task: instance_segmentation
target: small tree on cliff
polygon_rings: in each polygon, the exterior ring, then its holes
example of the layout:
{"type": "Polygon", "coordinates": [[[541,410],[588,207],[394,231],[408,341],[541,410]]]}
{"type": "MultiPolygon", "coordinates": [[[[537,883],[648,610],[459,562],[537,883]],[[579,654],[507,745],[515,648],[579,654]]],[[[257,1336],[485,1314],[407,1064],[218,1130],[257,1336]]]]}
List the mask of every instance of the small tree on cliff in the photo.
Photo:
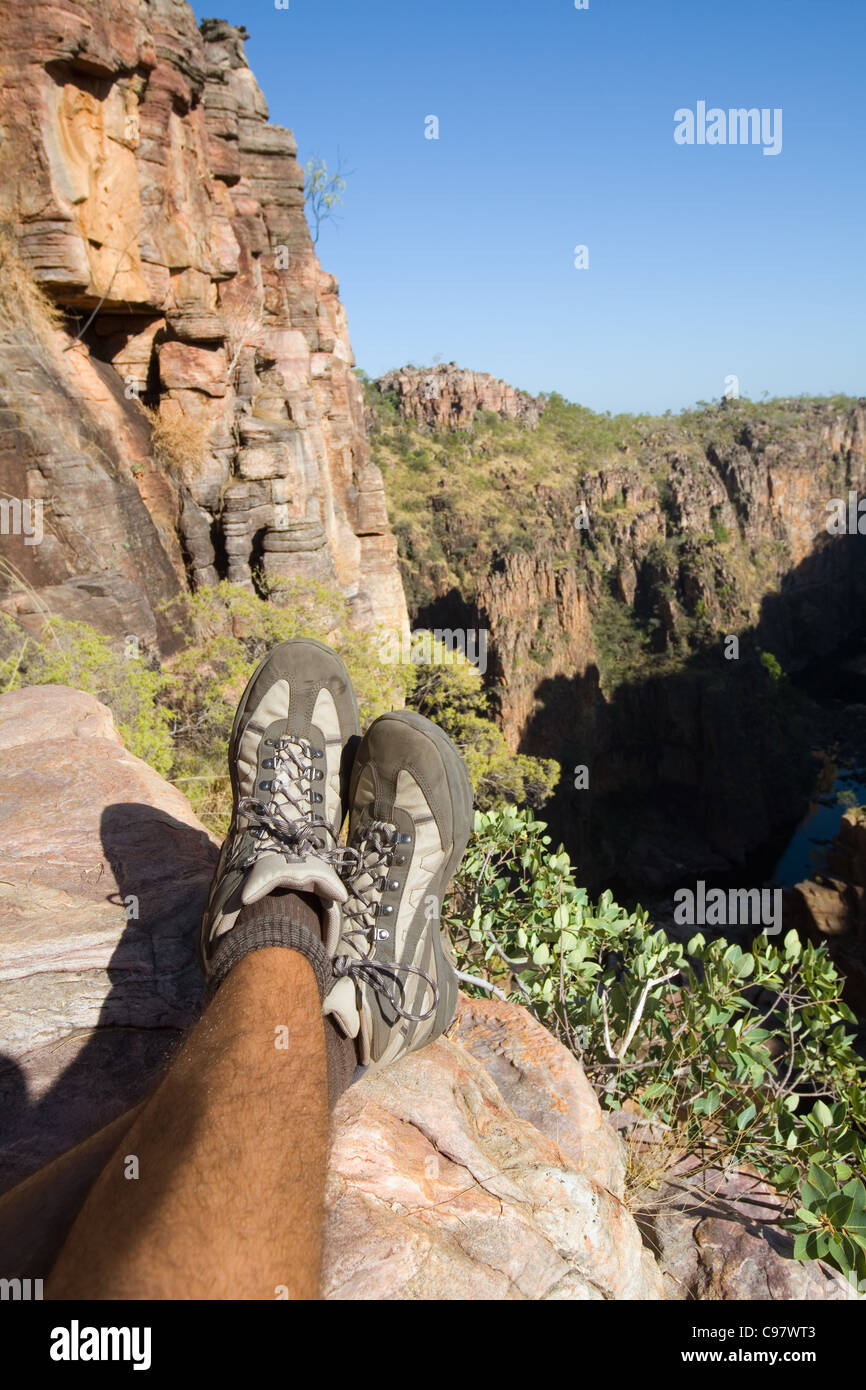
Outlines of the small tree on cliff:
{"type": "Polygon", "coordinates": [[[342,158],[338,155],[337,169],[334,173],[329,172],[325,161],[314,155],[305,166],[304,203],[308,213],[313,244],[317,243],[322,223],[328,220],[337,221],[337,215],[333,209],[342,204],[342,196],[347,186],[344,174],[342,158]]]}

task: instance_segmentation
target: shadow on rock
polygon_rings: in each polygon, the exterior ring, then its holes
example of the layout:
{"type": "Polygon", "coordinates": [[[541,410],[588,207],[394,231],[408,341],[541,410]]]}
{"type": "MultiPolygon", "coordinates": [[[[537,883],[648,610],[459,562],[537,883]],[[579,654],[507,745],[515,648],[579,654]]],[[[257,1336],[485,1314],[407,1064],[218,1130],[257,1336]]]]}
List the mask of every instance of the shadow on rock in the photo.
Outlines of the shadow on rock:
{"type": "MultiPolygon", "coordinates": [[[[184,1032],[196,1018],[204,990],[195,957],[195,933],[218,853],[206,834],[155,807],[135,802],[107,806],[101,817],[101,844],[116,883],[105,899],[123,909],[126,919],[109,957],[107,950],[74,934],[48,973],[29,977],[31,1008],[60,1015],[57,1040],[20,1060],[0,1056],[0,1191],[17,1183],[72,1144],[76,1144],[132,1106],[153,1088],[184,1032]]],[[[58,936],[62,942],[64,923],[57,922],[58,936]]]]}

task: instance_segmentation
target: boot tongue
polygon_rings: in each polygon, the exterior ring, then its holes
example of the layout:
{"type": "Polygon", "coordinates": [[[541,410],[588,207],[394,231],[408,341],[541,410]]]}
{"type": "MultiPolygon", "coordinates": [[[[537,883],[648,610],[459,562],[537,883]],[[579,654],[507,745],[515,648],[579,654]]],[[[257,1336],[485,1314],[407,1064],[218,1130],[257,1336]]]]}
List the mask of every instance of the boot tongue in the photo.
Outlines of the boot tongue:
{"type": "Polygon", "coordinates": [[[323,1003],[323,1015],[336,1017],[347,1037],[356,1038],[360,1032],[361,1020],[357,1002],[357,993],[353,980],[344,976],[332,986],[323,1003]]]}
{"type": "Polygon", "coordinates": [[[261,854],[252,868],[244,884],[241,895],[244,905],[255,903],[279,887],[317,894],[321,898],[345,904],[348,897],[347,889],[332,865],[312,854],[296,862],[287,861],[283,855],[272,852],[261,854]]]}

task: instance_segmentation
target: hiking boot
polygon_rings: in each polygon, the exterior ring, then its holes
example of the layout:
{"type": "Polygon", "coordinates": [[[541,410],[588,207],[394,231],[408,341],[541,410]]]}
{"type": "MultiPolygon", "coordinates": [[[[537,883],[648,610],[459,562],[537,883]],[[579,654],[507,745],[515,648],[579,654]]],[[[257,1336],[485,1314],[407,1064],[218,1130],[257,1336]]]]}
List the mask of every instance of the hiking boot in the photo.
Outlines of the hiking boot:
{"type": "Polygon", "coordinates": [[[234,811],[200,928],[198,950],[200,964],[207,977],[216,941],[233,928],[241,909],[280,889],[317,894],[321,906],[323,945],[330,956],[336,950],[341,928],[340,906],[349,896],[337,870],[346,851],[337,844],[347,802],[348,774],[360,731],[357,703],[350,678],[340,658],[325,645],[309,639],[294,639],[278,645],[258,666],[245,690],[234,721],[228,752],[234,811]]]}
{"type": "Polygon", "coordinates": [[[343,930],[333,965],[336,981],[325,998],[323,1012],[334,1017],[348,1036],[355,1038],[360,1064],[381,1066],[436,1039],[451,1023],[456,1011],[458,980],[452,951],[440,928],[440,914],[447,887],[462,858],[471,829],[473,793],[463,759],[449,738],[427,718],[408,710],[383,715],[374,722],[362,740],[352,770],[349,804],[348,853],[342,874],[350,895],[343,908],[343,930]]]}

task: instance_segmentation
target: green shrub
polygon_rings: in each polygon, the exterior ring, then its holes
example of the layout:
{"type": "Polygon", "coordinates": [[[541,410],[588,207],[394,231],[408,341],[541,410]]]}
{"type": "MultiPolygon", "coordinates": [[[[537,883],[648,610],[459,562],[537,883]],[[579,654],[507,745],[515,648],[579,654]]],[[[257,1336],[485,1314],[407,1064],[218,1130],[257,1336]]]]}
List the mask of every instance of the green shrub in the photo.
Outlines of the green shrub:
{"type": "Polygon", "coordinates": [[[760,661],[767,673],[774,686],[778,686],[786,679],[784,671],[777,658],[771,652],[761,651],[759,654],[760,661]]]}
{"type": "Polygon", "coordinates": [[[436,722],[452,738],[464,757],[475,794],[475,804],[483,810],[509,803],[525,804],[537,808],[549,799],[559,779],[561,769],[555,761],[511,753],[500,730],[490,719],[488,698],[483,689],[481,675],[474,665],[458,653],[445,663],[442,650],[434,653],[434,662],[411,667],[412,681],[406,704],[436,722]]]}
{"type": "MultiPolygon", "coordinates": [[[[777,944],[761,933],[748,949],[697,934],[685,948],[652,926],[642,908],[628,913],[605,892],[595,904],[577,884],[566,852],[551,853],[544,826],[528,811],[509,808],[475,815],[475,831],[444,912],[462,970],[525,1005],[579,1056],[608,1109],[625,1105],[645,1121],[644,1134],[663,1134],[669,1153],[692,1164],[688,1180],[710,1167],[751,1165],[791,1200],[816,1162],[850,1182],[866,1160],[866,1065],[853,1048],[849,1025],[856,1020],[841,999],[842,983],[824,946],[803,945],[792,930],[777,944]]],[[[828,1195],[826,1259],[849,1275],[853,1269],[848,1192],[838,1184],[828,1195]]],[[[811,1229],[807,1188],[790,1226],[801,1234],[811,1229]]]]}
{"type": "MultiPolygon", "coordinates": [[[[94,695],[111,709],[115,723],[129,750],[149,763],[165,776],[173,765],[169,714],[159,702],[164,686],[163,676],[147,667],[141,659],[127,657],[123,648],[84,623],[51,618],[44,624],[37,639],[25,639],[18,629],[20,645],[16,653],[5,658],[0,665],[0,683],[5,691],[25,685],[58,684],[72,687],[94,695]]],[[[4,627],[4,646],[16,642],[9,628],[4,627]]]]}
{"type": "Polygon", "coordinates": [[[853,1284],[866,1279],[866,1188],[847,1163],[836,1162],[831,1173],[817,1163],[812,1163],[800,1189],[801,1205],[789,1227],[797,1232],[794,1257],[802,1259],[824,1259],[846,1274],[853,1284]]]}
{"type": "Polygon", "coordinates": [[[226,751],[237,704],[257,663],[277,643],[297,637],[312,637],[326,642],[338,650],[352,678],[364,724],[388,710],[403,707],[410,676],[409,668],[382,664],[375,636],[352,632],[347,625],[347,604],[339,590],[313,582],[285,580],[271,584],[269,601],[243,588],[225,583],[183,598],[176,615],[176,626],[186,639],[186,647],[165,663],[165,683],[160,697],[172,723],[175,750],[170,776],[188,795],[198,815],[219,834],[226,831],[231,813],[231,791],[226,766],[226,751]]]}

